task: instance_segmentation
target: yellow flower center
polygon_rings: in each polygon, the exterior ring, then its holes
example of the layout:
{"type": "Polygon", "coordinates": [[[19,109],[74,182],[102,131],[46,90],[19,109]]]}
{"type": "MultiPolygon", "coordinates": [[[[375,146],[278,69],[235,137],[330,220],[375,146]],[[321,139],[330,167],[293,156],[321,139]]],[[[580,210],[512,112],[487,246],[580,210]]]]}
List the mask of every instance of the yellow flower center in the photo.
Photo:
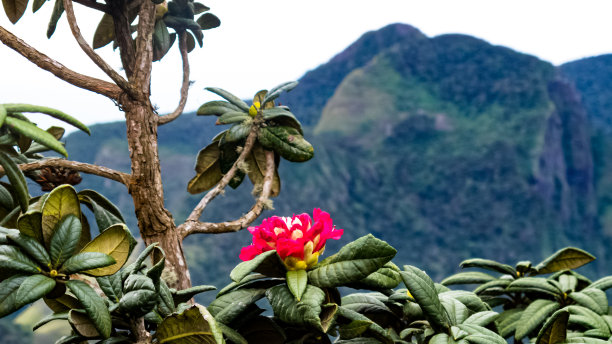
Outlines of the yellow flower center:
{"type": "Polygon", "coordinates": [[[54,269],[52,270],[51,270],[49,274],[51,278],[52,277],[53,278],[57,276],[58,274],[58,272],[54,269]]]}
{"type": "Polygon", "coordinates": [[[249,114],[251,117],[255,117],[257,115],[258,111],[259,110],[261,106],[260,102],[254,102],[252,106],[249,109],[249,114]]]}

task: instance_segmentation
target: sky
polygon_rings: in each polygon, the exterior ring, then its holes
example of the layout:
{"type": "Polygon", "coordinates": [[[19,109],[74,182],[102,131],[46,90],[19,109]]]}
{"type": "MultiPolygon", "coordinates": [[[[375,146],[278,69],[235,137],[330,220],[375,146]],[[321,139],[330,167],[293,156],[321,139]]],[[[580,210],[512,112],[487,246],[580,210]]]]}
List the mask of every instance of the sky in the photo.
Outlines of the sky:
{"type": "MultiPolygon", "coordinates": [[[[192,88],[186,110],[190,111],[217,97],[203,89],[208,86],[221,87],[243,98],[251,98],[256,91],[274,86],[284,81],[297,80],[306,72],[324,63],[343,50],[367,31],[376,30],[392,23],[411,24],[429,37],[449,33],[462,33],[533,55],[557,65],[573,60],[612,52],[612,0],[516,0],[512,1],[490,0],[379,0],[375,2],[358,0],[205,0],[204,4],[221,19],[221,27],[205,32],[204,47],[195,49],[190,55],[192,88]]],[[[86,124],[123,120],[123,115],[110,100],[94,93],[76,88],[39,69],[17,53],[0,44],[0,87],[2,103],[29,103],[56,108],[76,117],[86,124]]],[[[47,40],[45,32],[54,2],[48,2],[34,15],[30,10],[14,25],[0,12],[0,25],[66,66],[83,74],[108,79],[82,52],[72,37],[64,16],[53,37],[47,40]]],[[[162,114],[172,111],[178,103],[181,78],[180,59],[176,43],[168,55],[153,65],[152,100],[162,114]]],[[[77,18],[84,37],[90,42],[101,14],[76,4],[77,18]]],[[[96,51],[116,69],[120,68],[119,56],[109,45],[96,51]]],[[[43,128],[58,122],[35,116],[34,120],[43,128]]]]}

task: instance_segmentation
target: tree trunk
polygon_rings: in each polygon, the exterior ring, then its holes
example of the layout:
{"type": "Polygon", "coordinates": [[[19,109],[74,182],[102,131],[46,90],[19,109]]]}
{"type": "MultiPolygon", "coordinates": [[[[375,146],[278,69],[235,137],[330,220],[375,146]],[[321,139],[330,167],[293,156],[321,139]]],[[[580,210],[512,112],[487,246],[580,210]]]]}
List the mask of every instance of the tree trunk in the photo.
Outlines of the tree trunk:
{"type": "Polygon", "coordinates": [[[141,235],[147,245],[157,242],[166,254],[166,267],[164,277],[170,286],[177,289],[184,289],[191,286],[190,278],[183,252],[181,239],[177,231],[172,215],[164,206],[163,191],[157,141],[157,123],[159,116],[153,112],[151,105],[148,101],[135,101],[130,98],[121,102],[126,118],[128,144],[130,151],[132,178],[129,189],[134,202],[135,211],[141,235]]]}

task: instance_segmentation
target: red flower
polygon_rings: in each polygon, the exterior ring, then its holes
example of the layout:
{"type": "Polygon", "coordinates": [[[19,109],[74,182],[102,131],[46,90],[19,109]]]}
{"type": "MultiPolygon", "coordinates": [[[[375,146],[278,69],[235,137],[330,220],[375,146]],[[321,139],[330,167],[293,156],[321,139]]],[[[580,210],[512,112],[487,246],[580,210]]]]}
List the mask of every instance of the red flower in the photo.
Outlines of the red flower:
{"type": "Polygon", "coordinates": [[[343,229],[336,229],[329,214],[318,209],[314,209],[312,218],[307,214],[294,215],[293,218],[273,216],[264,220],[260,226],[247,228],[253,236],[253,243],[241,250],[240,259],[247,261],[266,251],[275,250],[289,270],[304,270],[317,264],[318,258],[323,253],[327,239],[339,239],[343,233],[343,229]]]}

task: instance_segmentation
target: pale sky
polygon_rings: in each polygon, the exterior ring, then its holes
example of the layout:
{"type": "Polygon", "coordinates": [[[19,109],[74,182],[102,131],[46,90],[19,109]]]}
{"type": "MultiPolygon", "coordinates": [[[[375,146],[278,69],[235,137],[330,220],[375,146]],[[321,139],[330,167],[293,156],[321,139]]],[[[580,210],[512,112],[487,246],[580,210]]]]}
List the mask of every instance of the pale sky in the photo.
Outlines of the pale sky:
{"type": "MultiPolygon", "coordinates": [[[[202,103],[216,97],[202,89],[208,86],[224,88],[244,98],[250,98],[259,89],[272,87],[281,82],[298,79],[306,72],[327,61],[368,31],[399,22],[413,25],[429,37],[447,33],[464,33],[541,58],[557,65],[572,60],[612,52],[612,0],[521,0],[507,1],[485,0],[380,0],[376,1],[346,0],[263,0],[208,0],[203,2],[221,19],[222,27],[205,32],[204,49],[197,48],[190,55],[192,85],[187,110],[195,110],[202,103]]],[[[10,49],[0,44],[0,102],[7,103],[23,102],[53,107],[64,111],[89,124],[123,119],[122,113],[105,97],[73,87],[38,68],[10,49]]],[[[54,36],[48,41],[45,35],[47,24],[53,5],[52,0],[34,15],[30,11],[14,26],[1,11],[0,25],[65,65],[79,72],[102,78],[106,77],[84,54],[73,39],[64,16],[60,22],[54,36]]],[[[182,71],[176,44],[168,55],[154,66],[152,89],[154,102],[162,113],[172,111],[177,103],[182,71]]],[[[101,14],[86,8],[77,12],[81,31],[90,42],[101,14]]],[[[119,68],[119,55],[108,46],[97,51],[113,66],[119,68]]],[[[48,120],[36,119],[43,128],[50,124],[48,120]]]]}

